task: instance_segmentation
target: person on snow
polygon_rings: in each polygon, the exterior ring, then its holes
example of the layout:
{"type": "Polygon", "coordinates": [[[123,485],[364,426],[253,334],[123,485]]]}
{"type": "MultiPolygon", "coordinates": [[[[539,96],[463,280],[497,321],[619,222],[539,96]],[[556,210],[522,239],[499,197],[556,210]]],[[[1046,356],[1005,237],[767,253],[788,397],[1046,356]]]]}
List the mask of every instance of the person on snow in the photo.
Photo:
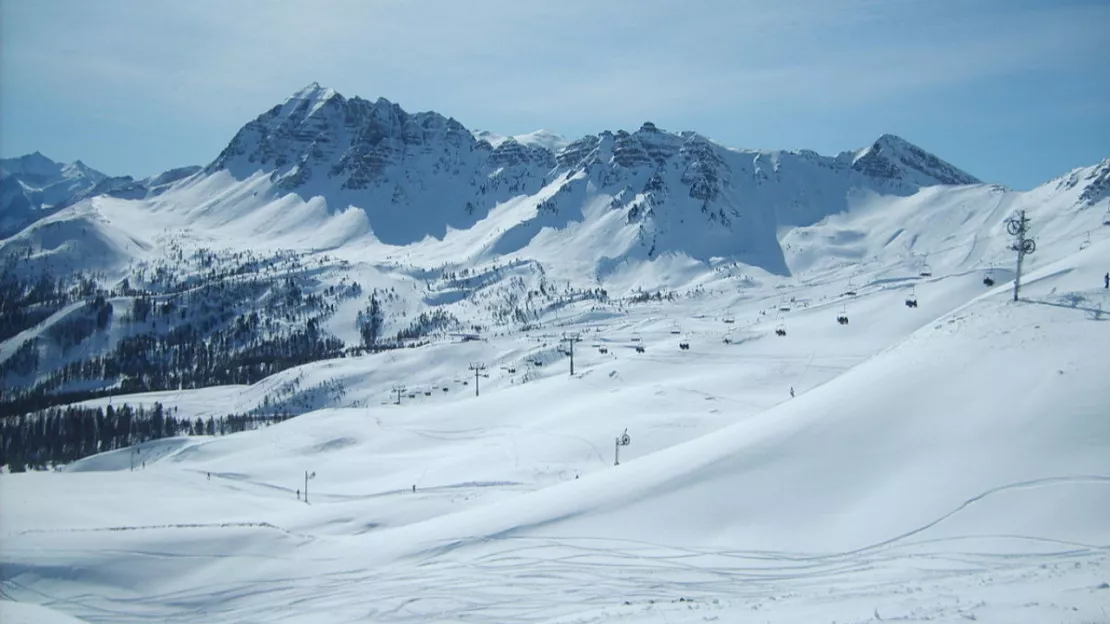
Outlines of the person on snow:
{"type": "Polygon", "coordinates": [[[1104,277],[1104,288],[1110,289],[1110,272],[1108,272],[1104,277]]]}
{"type": "Polygon", "coordinates": [[[790,395],[793,399],[795,396],[795,391],[793,387],[791,385],[790,390],[790,395]]]}

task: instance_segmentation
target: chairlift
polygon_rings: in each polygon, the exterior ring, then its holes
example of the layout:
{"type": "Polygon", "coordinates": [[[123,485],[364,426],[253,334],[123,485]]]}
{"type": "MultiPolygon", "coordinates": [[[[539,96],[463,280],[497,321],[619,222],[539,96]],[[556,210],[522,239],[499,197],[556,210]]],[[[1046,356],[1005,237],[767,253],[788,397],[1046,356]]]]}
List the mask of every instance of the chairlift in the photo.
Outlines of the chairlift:
{"type": "Polygon", "coordinates": [[[608,349],[605,347],[599,347],[598,349],[600,354],[606,354],[608,353],[608,349]]]}
{"type": "Polygon", "coordinates": [[[924,277],[928,277],[932,276],[932,271],[930,265],[924,264],[918,276],[924,277]]]}
{"type": "Polygon", "coordinates": [[[679,346],[681,350],[689,350],[690,346],[688,342],[681,342],[680,341],[679,346]]]}
{"type": "Polygon", "coordinates": [[[724,324],[733,324],[735,323],[735,319],[733,315],[729,314],[730,315],[726,315],[723,319],[724,324]]]}
{"type": "Polygon", "coordinates": [[[853,297],[857,295],[857,292],[853,286],[851,277],[849,277],[847,288],[848,289],[844,292],[844,296],[848,296],[853,297]]]}
{"type": "Polygon", "coordinates": [[[430,396],[432,395],[432,391],[430,390],[426,390],[424,393],[425,396],[430,396]]]}
{"type": "Polygon", "coordinates": [[[787,334],[784,321],[780,318],[777,325],[775,330],[775,334],[780,337],[785,337],[787,334]]]}
{"type": "Polygon", "coordinates": [[[643,353],[645,352],[645,348],[641,345],[636,345],[634,350],[638,353],[643,353]]]}
{"type": "Polygon", "coordinates": [[[1090,237],[1090,233],[1088,230],[1087,234],[1086,239],[1080,244],[1079,249],[1081,251],[1086,249],[1090,247],[1091,243],[1090,237]]]}
{"type": "Polygon", "coordinates": [[[912,288],[910,295],[906,298],[905,303],[906,308],[918,308],[918,303],[915,292],[912,288]]]}
{"type": "Polygon", "coordinates": [[[449,387],[445,386],[443,386],[442,389],[443,392],[446,393],[449,391],[449,387]]]}
{"type": "Polygon", "coordinates": [[[995,286],[995,280],[993,277],[993,269],[990,269],[986,274],[982,281],[985,286],[990,287],[995,286]]]}
{"type": "Polygon", "coordinates": [[[838,314],[837,319],[838,324],[843,325],[849,325],[849,319],[846,312],[846,306],[842,306],[842,311],[838,314]]]}
{"type": "Polygon", "coordinates": [[[1110,208],[1109,206],[1106,213],[1104,216],[1103,221],[1103,225],[1110,226],[1110,208]]]}

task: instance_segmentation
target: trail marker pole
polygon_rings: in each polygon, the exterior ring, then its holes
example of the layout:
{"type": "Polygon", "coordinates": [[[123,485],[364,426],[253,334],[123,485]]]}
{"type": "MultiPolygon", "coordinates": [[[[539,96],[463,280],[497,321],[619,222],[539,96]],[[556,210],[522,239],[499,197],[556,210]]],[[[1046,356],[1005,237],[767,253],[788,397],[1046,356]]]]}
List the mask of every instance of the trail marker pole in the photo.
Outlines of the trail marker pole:
{"type": "Polygon", "coordinates": [[[304,500],[306,504],[309,502],[308,495],[308,483],[309,479],[314,479],[316,475],[315,471],[310,473],[307,469],[305,472],[304,500]]]}

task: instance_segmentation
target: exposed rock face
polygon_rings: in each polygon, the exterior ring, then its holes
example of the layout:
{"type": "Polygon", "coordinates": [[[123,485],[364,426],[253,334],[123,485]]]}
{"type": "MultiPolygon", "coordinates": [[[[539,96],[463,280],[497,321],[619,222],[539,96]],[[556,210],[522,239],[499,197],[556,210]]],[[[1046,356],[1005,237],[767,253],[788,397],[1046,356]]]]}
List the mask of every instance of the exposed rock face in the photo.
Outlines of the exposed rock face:
{"type": "Polygon", "coordinates": [[[1084,189],[1080,195],[1080,199],[1089,204],[1093,204],[1107,197],[1110,197],[1110,157],[1097,165],[1088,169],[1082,177],[1081,183],[1084,184],[1084,189]]]}
{"type": "Polygon", "coordinates": [[[980,180],[897,136],[884,134],[870,146],[858,152],[852,166],[854,170],[876,179],[910,183],[920,186],[926,186],[938,184],[957,185],[980,183],[980,180]]]}

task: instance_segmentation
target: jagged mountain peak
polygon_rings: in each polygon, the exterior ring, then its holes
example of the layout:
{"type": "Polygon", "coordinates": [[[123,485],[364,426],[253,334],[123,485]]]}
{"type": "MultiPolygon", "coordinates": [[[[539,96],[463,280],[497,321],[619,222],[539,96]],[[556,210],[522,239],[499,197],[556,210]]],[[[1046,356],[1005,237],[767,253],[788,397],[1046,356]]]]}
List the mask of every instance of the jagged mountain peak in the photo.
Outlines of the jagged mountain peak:
{"type": "Polygon", "coordinates": [[[897,135],[887,133],[882,135],[869,146],[854,153],[852,168],[873,178],[886,181],[906,183],[917,186],[930,186],[938,184],[954,185],[977,184],[980,180],[897,135]]]}

